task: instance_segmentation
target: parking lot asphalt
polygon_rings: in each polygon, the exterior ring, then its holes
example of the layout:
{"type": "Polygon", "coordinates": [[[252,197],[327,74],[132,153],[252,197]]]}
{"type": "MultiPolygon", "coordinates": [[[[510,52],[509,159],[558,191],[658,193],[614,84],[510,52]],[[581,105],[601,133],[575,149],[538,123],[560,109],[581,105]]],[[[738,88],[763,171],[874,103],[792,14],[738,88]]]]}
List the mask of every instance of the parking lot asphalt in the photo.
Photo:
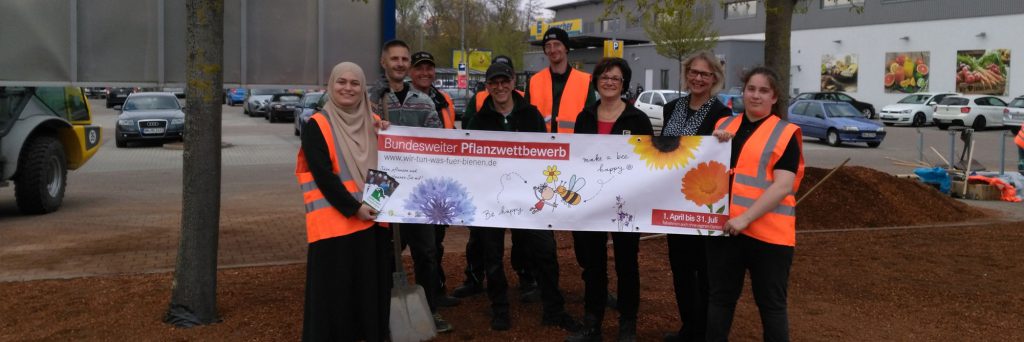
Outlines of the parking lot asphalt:
{"type": "MultiPolygon", "coordinates": [[[[102,275],[109,274],[172,271],[176,257],[181,217],[182,150],[166,149],[158,145],[132,145],[127,148],[115,148],[112,136],[117,111],[103,107],[103,100],[93,100],[94,122],[103,128],[103,142],[100,151],[81,169],[69,172],[64,204],[58,212],[41,216],[24,216],[17,212],[13,187],[0,188],[0,281],[10,281],[102,275]]],[[[218,264],[223,267],[294,263],[305,261],[306,246],[301,196],[293,174],[299,143],[291,123],[269,123],[263,119],[244,116],[241,107],[223,107],[223,140],[233,145],[222,150],[222,204],[218,264]]],[[[813,139],[804,139],[804,153],[807,166],[831,168],[850,156],[850,165],[860,165],[895,174],[912,172],[911,168],[894,165],[886,157],[908,160],[918,160],[918,128],[887,127],[888,135],[879,148],[869,148],[863,145],[832,147],[813,139]]],[[[1012,139],[1000,140],[1004,130],[990,130],[976,133],[975,159],[990,169],[998,170],[1000,159],[1004,160],[1009,171],[1015,169],[1016,159],[1012,139]],[[1006,147],[1006,157],[1000,158],[1000,142],[1006,147]]],[[[937,163],[939,159],[929,147],[934,147],[948,158],[950,134],[933,127],[922,127],[925,159],[937,163]]],[[[468,235],[463,227],[450,230],[446,242],[446,253],[462,253],[468,235]]],[[[1001,202],[971,202],[975,204],[1021,216],[1020,205],[1001,202]]],[[[957,157],[963,144],[957,140],[957,157]]]]}

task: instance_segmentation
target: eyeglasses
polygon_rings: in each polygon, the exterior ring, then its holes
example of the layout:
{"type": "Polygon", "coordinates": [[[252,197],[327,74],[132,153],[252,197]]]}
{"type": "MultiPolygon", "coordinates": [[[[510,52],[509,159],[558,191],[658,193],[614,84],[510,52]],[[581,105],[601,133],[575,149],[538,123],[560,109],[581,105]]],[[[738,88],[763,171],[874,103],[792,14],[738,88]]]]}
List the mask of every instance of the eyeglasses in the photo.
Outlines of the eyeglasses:
{"type": "Polygon", "coordinates": [[[705,72],[692,69],[687,72],[689,77],[696,78],[700,77],[698,78],[710,79],[714,77],[714,73],[709,72],[705,72]]]}
{"type": "Polygon", "coordinates": [[[619,84],[623,82],[623,78],[615,76],[601,76],[598,80],[602,83],[615,84],[619,84]]]}
{"type": "Polygon", "coordinates": [[[494,87],[501,86],[510,86],[512,83],[511,79],[505,78],[501,79],[495,80],[490,80],[486,81],[486,85],[494,87]]]}

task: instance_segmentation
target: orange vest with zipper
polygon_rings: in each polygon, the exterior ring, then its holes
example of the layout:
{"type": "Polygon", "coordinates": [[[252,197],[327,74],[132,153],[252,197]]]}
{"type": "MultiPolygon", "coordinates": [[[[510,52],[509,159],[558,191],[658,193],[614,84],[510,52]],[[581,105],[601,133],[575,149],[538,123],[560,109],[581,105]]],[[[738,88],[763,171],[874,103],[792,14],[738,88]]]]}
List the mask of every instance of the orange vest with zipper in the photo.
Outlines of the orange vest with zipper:
{"type": "Polygon", "coordinates": [[[444,92],[440,92],[443,96],[447,103],[447,107],[439,113],[442,118],[443,124],[444,129],[454,129],[455,115],[455,110],[454,106],[453,101],[449,95],[444,92]]]}
{"type": "MultiPolygon", "coordinates": [[[[558,104],[557,127],[558,133],[573,133],[576,118],[586,105],[591,78],[590,74],[575,69],[569,68],[569,76],[562,93],[558,104]]],[[[537,107],[545,119],[550,119],[552,112],[553,100],[552,75],[549,67],[533,75],[530,80],[529,89],[531,104],[537,107]]]]}
{"type": "MultiPolygon", "coordinates": [[[[484,103],[487,97],[489,96],[489,92],[486,90],[482,90],[476,94],[475,99],[476,104],[475,108],[477,112],[479,112],[483,106],[484,103]]],[[[522,96],[525,96],[524,92],[519,90],[514,90],[522,96]]]]}
{"type": "MultiPolygon", "coordinates": [[[[318,188],[310,171],[303,150],[300,149],[297,156],[296,175],[302,192],[305,205],[307,238],[309,244],[320,240],[347,235],[372,227],[376,222],[362,220],[355,216],[347,217],[331,205],[318,188]]],[[[345,164],[344,159],[339,156],[340,147],[334,137],[329,119],[323,113],[316,113],[310,118],[316,121],[327,144],[331,161],[332,171],[341,179],[346,191],[350,192],[355,199],[362,199],[361,191],[345,164]]]]}
{"type": "MultiPolygon", "coordinates": [[[[774,115],[770,115],[751,135],[742,148],[733,171],[731,187],[730,208],[729,217],[735,217],[743,213],[751,207],[757,199],[761,197],[774,180],[772,170],[784,152],[788,144],[794,137],[802,152],[801,128],[782,120],[774,115]]],[[[794,195],[798,189],[804,173],[804,161],[801,153],[792,191],[778,203],[777,207],[754,220],[741,233],[771,244],[795,246],[795,227],[796,223],[795,212],[796,201],[794,195]]],[[[736,134],[740,126],[744,113],[739,115],[727,117],[718,121],[717,128],[736,134]]]]}
{"type": "Polygon", "coordinates": [[[1021,149],[1024,149],[1024,129],[1022,129],[1018,131],[1018,133],[1015,138],[1015,142],[1017,146],[1021,149]]]}

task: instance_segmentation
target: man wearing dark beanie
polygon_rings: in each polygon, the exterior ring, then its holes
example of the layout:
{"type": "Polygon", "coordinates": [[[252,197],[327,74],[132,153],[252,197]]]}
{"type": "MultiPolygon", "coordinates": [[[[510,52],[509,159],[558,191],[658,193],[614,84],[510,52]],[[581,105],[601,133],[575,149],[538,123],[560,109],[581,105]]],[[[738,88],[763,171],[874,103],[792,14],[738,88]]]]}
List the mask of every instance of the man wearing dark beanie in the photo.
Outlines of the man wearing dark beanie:
{"type": "Polygon", "coordinates": [[[546,121],[551,133],[572,133],[577,115],[588,105],[596,102],[596,96],[591,84],[591,74],[570,68],[568,64],[569,39],[566,31],[557,27],[551,27],[543,35],[543,50],[549,61],[549,67],[538,72],[531,77],[527,87],[526,99],[540,110],[546,121]]]}

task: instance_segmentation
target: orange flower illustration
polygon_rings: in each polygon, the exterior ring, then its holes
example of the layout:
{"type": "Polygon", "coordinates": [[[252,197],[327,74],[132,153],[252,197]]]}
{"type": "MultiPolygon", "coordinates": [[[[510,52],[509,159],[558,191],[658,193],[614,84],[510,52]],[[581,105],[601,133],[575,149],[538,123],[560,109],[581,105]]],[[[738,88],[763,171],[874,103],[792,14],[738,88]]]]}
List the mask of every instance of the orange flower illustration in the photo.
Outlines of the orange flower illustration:
{"type": "Polygon", "coordinates": [[[642,160],[645,160],[648,167],[654,169],[674,169],[686,166],[690,160],[694,158],[694,153],[701,143],[702,139],[700,136],[664,137],[640,136],[631,136],[629,140],[630,144],[634,146],[634,153],[638,154],[642,160]]]}
{"type": "Polygon", "coordinates": [[[700,206],[706,206],[710,208],[727,194],[729,189],[727,167],[721,163],[714,161],[701,163],[686,173],[682,179],[682,184],[681,191],[688,200],[692,201],[700,206]]]}

